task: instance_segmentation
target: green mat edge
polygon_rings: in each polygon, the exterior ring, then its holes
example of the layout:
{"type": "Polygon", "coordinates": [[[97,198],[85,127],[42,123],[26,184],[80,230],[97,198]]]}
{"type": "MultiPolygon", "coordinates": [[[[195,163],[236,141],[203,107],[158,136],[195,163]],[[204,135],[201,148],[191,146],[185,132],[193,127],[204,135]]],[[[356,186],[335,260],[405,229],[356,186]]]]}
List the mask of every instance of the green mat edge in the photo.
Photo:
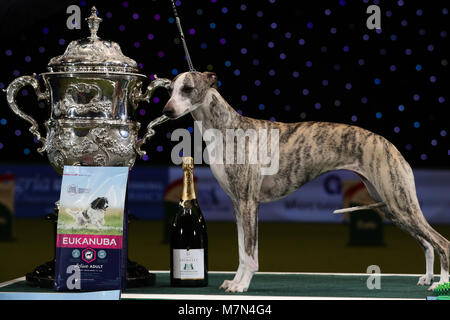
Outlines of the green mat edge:
{"type": "MultiPolygon", "coordinates": [[[[226,300],[228,295],[237,296],[252,296],[256,298],[271,297],[284,297],[288,298],[303,297],[355,298],[382,299],[425,299],[432,295],[427,286],[416,286],[417,276],[411,275],[381,275],[381,289],[370,290],[362,286],[370,275],[366,274],[336,274],[282,273],[257,273],[253,279],[248,292],[241,293],[228,293],[218,288],[222,281],[233,277],[235,273],[210,272],[210,282],[207,288],[173,288],[169,286],[168,272],[154,272],[157,276],[157,282],[156,286],[144,288],[136,288],[126,289],[122,294],[126,297],[120,299],[140,300],[140,297],[132,298],[126,298],[127,294],[137,295],[142,294],[145,300],[144,294],[174,296],[174,297],[194,295],[204,295],[219,296],[226,300]],[[272,282],[266,281],[272,277],[272,282]],[[359,291],[354,288],[359,285],[359,291]]],[[[27,288],[25,292],[34,293],[55,292],[48,289],[37,288],[26,286],[24,279],[9,285],[0,287],[1,293],[18,292],[13,289],[27,288]]],[[[151,300],[170,300],[170,298],[155,298],[151,300]]]]}

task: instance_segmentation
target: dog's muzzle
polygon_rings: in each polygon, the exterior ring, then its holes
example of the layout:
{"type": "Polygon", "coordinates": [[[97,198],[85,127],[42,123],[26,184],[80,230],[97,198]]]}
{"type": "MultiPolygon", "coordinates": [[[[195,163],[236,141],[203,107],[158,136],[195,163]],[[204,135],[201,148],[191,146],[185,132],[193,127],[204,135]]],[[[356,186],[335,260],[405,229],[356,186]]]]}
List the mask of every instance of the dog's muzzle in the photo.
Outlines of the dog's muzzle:
{"type": "Polygon", "coordinates": [[[175,118],[175,113],[173,109],[164,109],[163,112],[164,115],[172,119],[175,118]]]}
{"type": "Polygon", "coordinates": [[[173,120],[176,119],[177,119],[187,114],[191,111],[189,108],[187,108],[181,113],[177,114],[177,109],[173,101],[169,100],[165,106],[162,112],[164,115],[173,120]]]}
{"type": "Polygon", "coordinates": [[[173,119],[176,118],[175,113],[175,109],[171,100],[169,100],[165,106],[163,110],[163,114],[169,118],[173,119]]]}

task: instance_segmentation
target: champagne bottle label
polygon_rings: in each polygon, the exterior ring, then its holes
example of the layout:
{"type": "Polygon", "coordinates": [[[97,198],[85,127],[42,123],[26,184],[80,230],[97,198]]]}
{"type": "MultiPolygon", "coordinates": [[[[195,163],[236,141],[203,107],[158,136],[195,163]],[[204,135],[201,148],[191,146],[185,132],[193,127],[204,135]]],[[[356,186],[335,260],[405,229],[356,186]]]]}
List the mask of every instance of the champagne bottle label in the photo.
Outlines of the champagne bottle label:
{"type": "Polygon", "coordinates": [[[182,249],[173,249],[173,278],[180,279],[198,280],[204,279],[204,249],[192,249],[188,250],[182,249]]]}

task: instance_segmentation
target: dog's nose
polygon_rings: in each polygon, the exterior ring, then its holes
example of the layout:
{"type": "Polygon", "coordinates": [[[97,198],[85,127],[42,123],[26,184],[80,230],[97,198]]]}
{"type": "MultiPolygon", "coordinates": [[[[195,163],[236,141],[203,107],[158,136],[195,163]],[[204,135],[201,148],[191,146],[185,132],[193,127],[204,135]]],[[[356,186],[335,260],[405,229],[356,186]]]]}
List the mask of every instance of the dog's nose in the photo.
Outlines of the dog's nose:
{"type": "Polygon", "coordinates": [[[170,118],[174,117],[174,110],[172,109],[165,109],[164,111],[163,109],[163,114],[168,117],[170,118]]]}

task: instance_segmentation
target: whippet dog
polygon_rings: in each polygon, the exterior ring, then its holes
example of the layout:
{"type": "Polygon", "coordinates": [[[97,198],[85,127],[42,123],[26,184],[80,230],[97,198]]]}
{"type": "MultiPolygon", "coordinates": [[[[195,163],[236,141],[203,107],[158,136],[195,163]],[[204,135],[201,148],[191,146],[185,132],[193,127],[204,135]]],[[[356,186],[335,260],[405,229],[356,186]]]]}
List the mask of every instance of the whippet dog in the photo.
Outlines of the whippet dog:
{"type": "Polygon", "coordinates": [[[195,121],[201,121],[204,129],[213,128],[222,132],[225,140],[225,130],[232,128],[246,130],[252,128],[278,129],[279,135],[279,166],[277,174],[261,175],[261,164],[250,164],[247,160],[244,164],[210,163],[211,170],[220,185],[231,199],[237,224],[239,252],[239,266],[233,280],[226,280],[220,287],[229,292],[242,292],[247,290],[254,274],[258,269],[258,208],[260,203],[275,201],[293,192],[309,181],[328,171],[343,169],[352,171],[359,175],[374,200],[383,204],[380,208],[394,224],[412,235],[419,243],[424,250],[426,262],[426,274],[419,278],[418,285],[431,285],[430,290],[439,285],[433,279],[434,249],[439,254],[441,268],[440,283],[449,282],[449,265],[450,243],[429,225],[423,215],[417,198],[413,173],[410,166],[395,146],[383,137],[361,128],[345,124],[321,122],[284,123],[253,119],[242,116],[233,109],[218,92],[218,84],[216,74],[208,72],[186,72],[175,77],[169,87],[170,97],[162,112],[168,117],[174,120],[190,112],[195,121]]]}

